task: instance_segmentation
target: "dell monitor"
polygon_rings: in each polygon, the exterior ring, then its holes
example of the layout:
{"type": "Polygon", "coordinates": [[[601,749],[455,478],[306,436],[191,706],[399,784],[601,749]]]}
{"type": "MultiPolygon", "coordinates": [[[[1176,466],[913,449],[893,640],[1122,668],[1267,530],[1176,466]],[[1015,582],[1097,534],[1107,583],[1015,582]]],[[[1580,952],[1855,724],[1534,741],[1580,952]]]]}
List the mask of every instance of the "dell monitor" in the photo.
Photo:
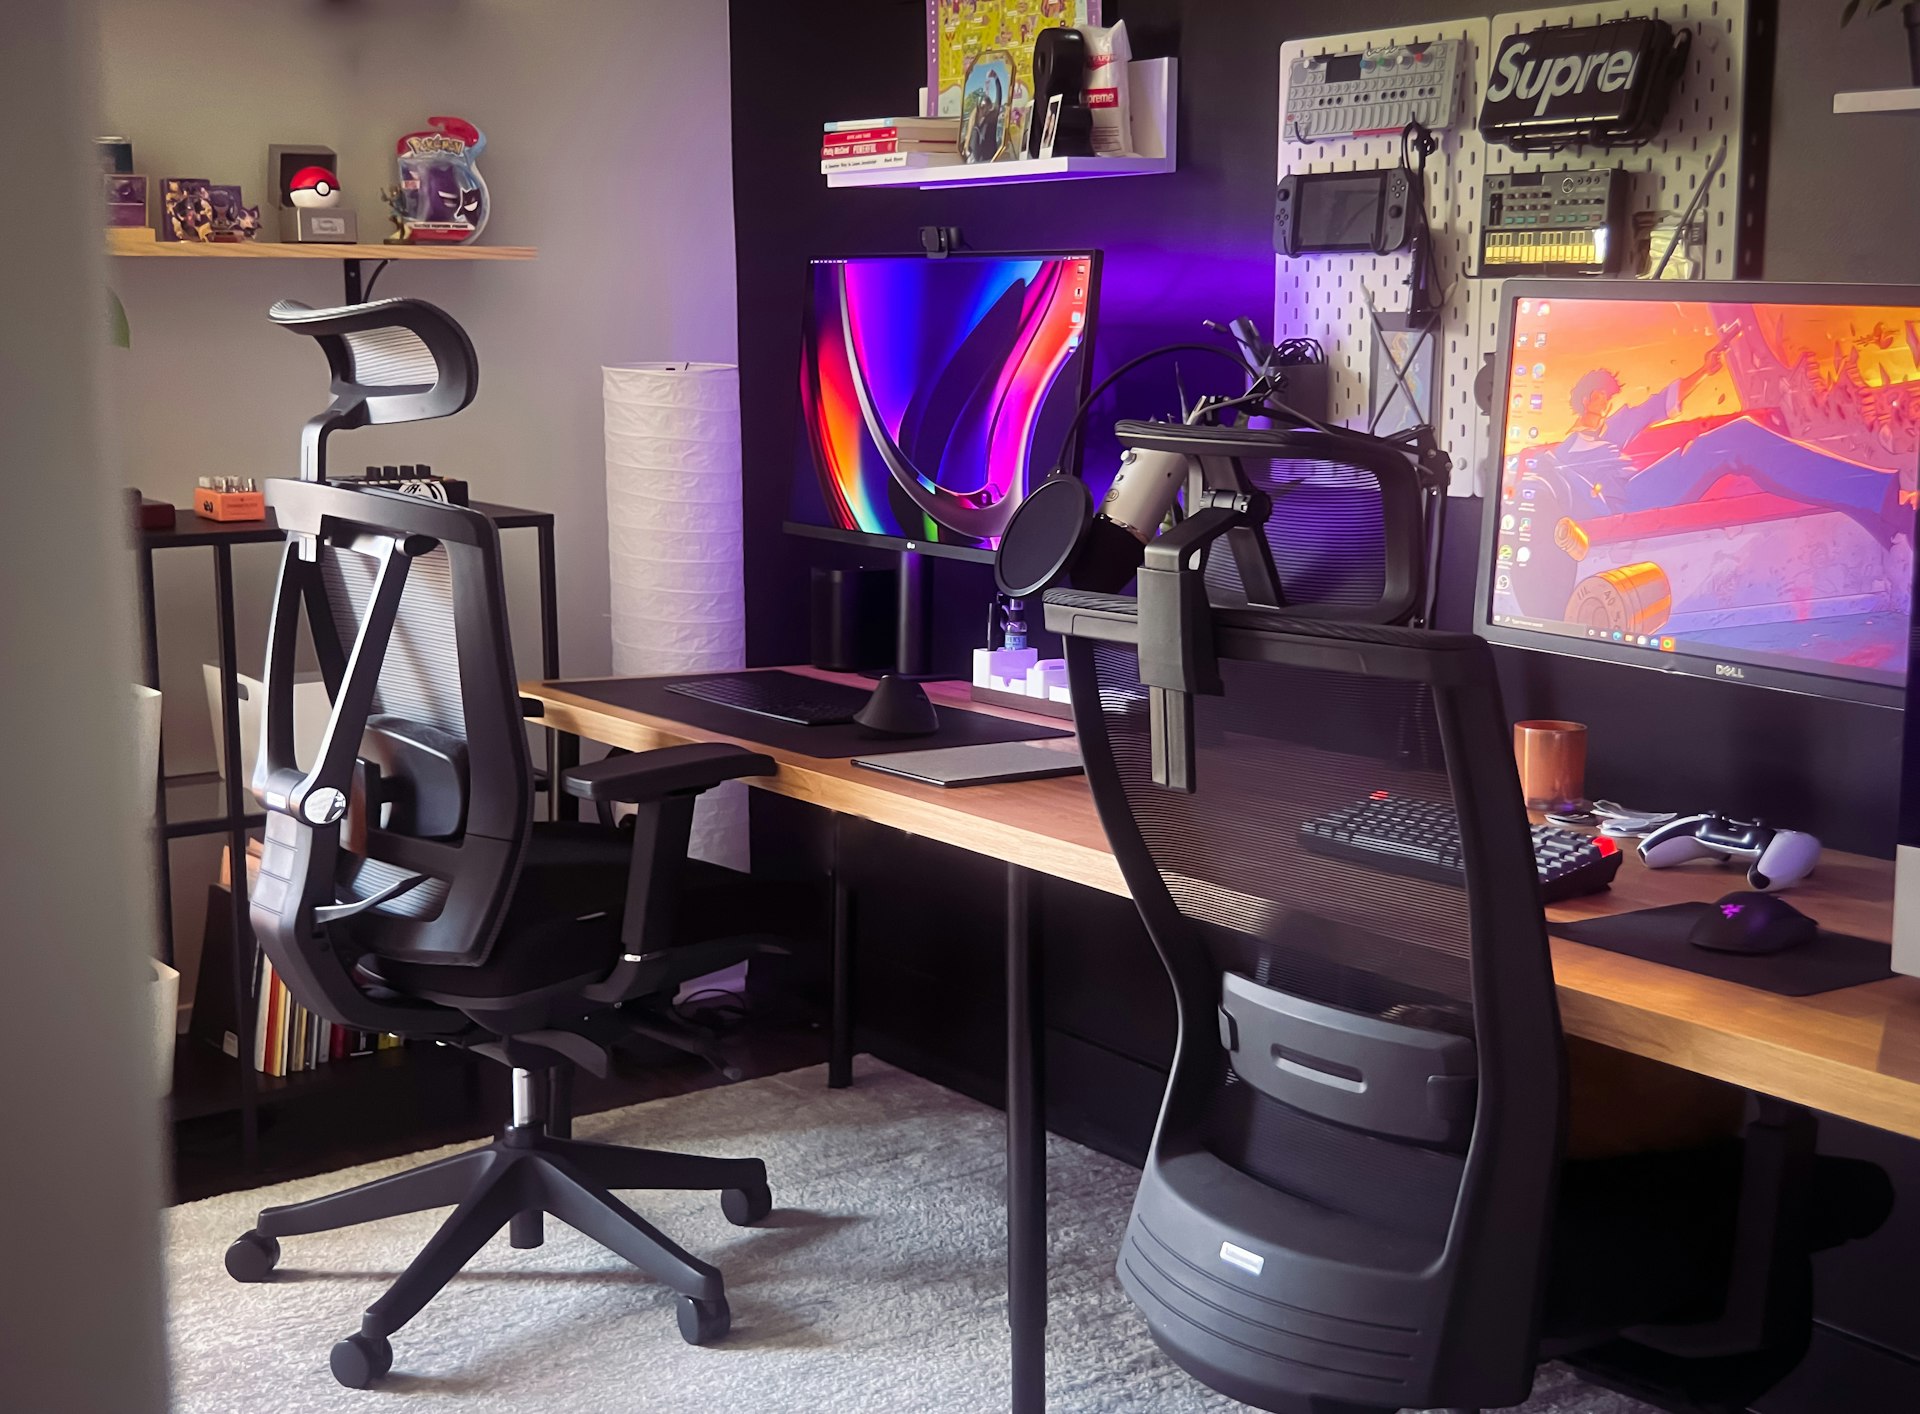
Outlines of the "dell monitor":
{"type": "Polygon", "coordinates": [[[787,530],[900,550],[991,562],[1002,532],[1029,489],[1052,472],[1087,387],[1098,291],[1099,255],[1089,252],[875,257],[816,261],[811,265],[801,365],[801,424],[787,530]]]}
{"type": "Polygon", "coordinates": [[[1487,492],[1476,605],[1477,631],[1494,642],[1679,673],[1898,707],[1903,704],[1914,551],[1916,467],[1920,467],[1920,288],[1744,283],[1507,280],[1502,293],[1492,426],[1499,476],[1487,492]]]}

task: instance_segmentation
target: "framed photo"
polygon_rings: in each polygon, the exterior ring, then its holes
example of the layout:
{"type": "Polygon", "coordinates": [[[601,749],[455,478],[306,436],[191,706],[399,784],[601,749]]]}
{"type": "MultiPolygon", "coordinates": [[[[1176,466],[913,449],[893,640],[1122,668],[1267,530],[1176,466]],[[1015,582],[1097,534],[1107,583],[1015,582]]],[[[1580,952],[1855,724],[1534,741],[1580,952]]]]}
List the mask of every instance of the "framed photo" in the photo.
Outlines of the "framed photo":
{"type": "Polygon", "coordinates": [[[1014,66],[1011,55],[1002,50],[989,50],[976,55],[968,65],[963,91],[960,148],[965,163],[980,163],[997,161],[1016,155],[1015,130],[1012,107],[1014,66]]]}

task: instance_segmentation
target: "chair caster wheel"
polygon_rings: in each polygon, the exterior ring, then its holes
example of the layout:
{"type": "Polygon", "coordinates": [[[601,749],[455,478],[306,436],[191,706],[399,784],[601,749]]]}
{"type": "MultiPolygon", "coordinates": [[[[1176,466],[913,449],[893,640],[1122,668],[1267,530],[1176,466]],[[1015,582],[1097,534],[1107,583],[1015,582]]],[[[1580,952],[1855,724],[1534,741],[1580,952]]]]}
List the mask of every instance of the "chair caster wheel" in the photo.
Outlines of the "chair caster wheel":
{"type": "Polygon", "coordinates": [[[770,1188],[763,1183],[752,1187],[724,1190],[721,1195],[721,1203],[724,1215],[734,1225],[749,1226],[761,1221],[771,1212],[773,1204],[770,1188]]]}
{"type": "Polygon", "coordinates": [[[393,1351],[389,1340],[357,1332],[334,1344],[330,1358],[331,1371],[338,1382],[347,1388],[364,1389],[388,1373],[393,1364],[393,1351]]]}
{"type": "Polygon", "coordinates": [[[241,1282],[254,1283],[266,1281],[276,1266],[281,1254],[280,1246],[276,1238],[251,1230],[243,1234],[230,1245],[225,1254],[225,1267],[230,1277],[241,1282]]]}
{"type": "Polygon", "coordinates": [[[681,1295],[677,1304],[677,1317],[681,1334],[690,1345],[701,1346],[711,1344],[723,1338],[730,1330],[730,1311],[725,1299],[705,1300],[681,1295]]]}

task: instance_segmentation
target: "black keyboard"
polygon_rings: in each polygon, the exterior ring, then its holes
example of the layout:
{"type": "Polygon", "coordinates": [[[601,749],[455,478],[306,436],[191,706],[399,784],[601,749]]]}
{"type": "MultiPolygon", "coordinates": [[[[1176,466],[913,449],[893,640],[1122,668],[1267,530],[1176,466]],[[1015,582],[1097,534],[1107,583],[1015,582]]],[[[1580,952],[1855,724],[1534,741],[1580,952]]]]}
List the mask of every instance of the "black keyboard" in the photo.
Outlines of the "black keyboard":
{"type": "MultiPolygon", "coordinates": [[[[1383,789],[1363,800],[1301,825],[1298,839],[1310,851],[1388,872],[1460,886],[1466,882],[1458,819],[1451,805],[1396,796],[1383,789]]],[[[1561,827],[1534,824],[1530,833],[1544,902],[1600,891],[1610,885],[1624,858],[1616,840],[1561,827]]]]}
{"type": "Polygon", "coordinates": [[[708,675],[669,683],[666,690],[683,696],[798,725],[813,726],[849,723],[870,698],[871,689],[826,682],[794,673],[776,670],[708,675]]]}

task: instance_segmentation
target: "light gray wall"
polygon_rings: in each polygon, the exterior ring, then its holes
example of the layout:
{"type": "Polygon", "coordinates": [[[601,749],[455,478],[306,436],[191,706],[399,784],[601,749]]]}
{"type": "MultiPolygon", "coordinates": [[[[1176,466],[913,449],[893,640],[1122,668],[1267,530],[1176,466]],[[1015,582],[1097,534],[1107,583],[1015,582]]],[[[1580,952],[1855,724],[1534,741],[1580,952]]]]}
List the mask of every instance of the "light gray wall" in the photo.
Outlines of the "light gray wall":
{"type": "MultiPolygon", "coordinates": [[[[241,183],[249,203],[262,199],[269,142],[314,142],[336,149],[343,186],[367,241],[387,234],[378,189],[393,182],[393,141],[437,113],[463,116],[488,134],[482,165],[494,205],[484,242],[540,247],[534,263],[392,264],[380,278],[376,295],[416,295],[444,306],[469,329],[482,363],[479,398],[454,420],[341,434],[331,444],[336,467],[417,460],[468,480],[479,498],[552,510],[558,518],[560,635],[566,672],[588,674],[610,670],[599,373],[601,364],[665,358],[733,361],[736,345],[726,4],[719,0],[104,0],[99,131],[127,135],[153,188],[168,175],[241,183]]],[[[269,325],[264,311],[282,296],[319,306],[341,302],[340,266],[330,263],[121,260],[109,272],[130,316],[133,348],[110,358],[108,395],[119,482],[181,503],[200,474],[293,475],[299,425],[326,402],[326,363],[312,343],[269,325]]],[[[158,567],[169,771],[211,770],[212,741],[199,665],[216,657],[210,558],[205,552],[172,551],[158,567]]],[[[537,584],[532,533],[508,532],[504,540],[521,672],[538,674],[537,584]]],[[[217,844],[176,845],[176,934],[191,963],[217,844]]],[[[242,662],[257,665],[265,643],[262,605],[277,553],[266,547],[239,550],[242,662]]]]}
{"type": "Polygon", "coordinates": [[[8,719],[0,733],[0,772],[10,803],[0,821],[0,947],[4,952],[4,1024],[0,1024],[0,1107],[9,1131],[0,1149],[0,1385],[5,1408],[80,1414],[155,1414],[165,1406],[158,1230],[160,1113],[146,1005],[153,932],[149,875],[138,827],[147,793],[134,766],[132,557],[122,506],[98,455],[96,365],[105,337],[101,260],[92,235],[98,187],[89,174],[90,5],[84,0],[47,0],[0,16],[0,130],[33,137],[0,145],[0,190],[32,193],[41,216],[11,232],[0,279],[0,453],[15,534],[0,562],[0,651],[8,719]]]}

